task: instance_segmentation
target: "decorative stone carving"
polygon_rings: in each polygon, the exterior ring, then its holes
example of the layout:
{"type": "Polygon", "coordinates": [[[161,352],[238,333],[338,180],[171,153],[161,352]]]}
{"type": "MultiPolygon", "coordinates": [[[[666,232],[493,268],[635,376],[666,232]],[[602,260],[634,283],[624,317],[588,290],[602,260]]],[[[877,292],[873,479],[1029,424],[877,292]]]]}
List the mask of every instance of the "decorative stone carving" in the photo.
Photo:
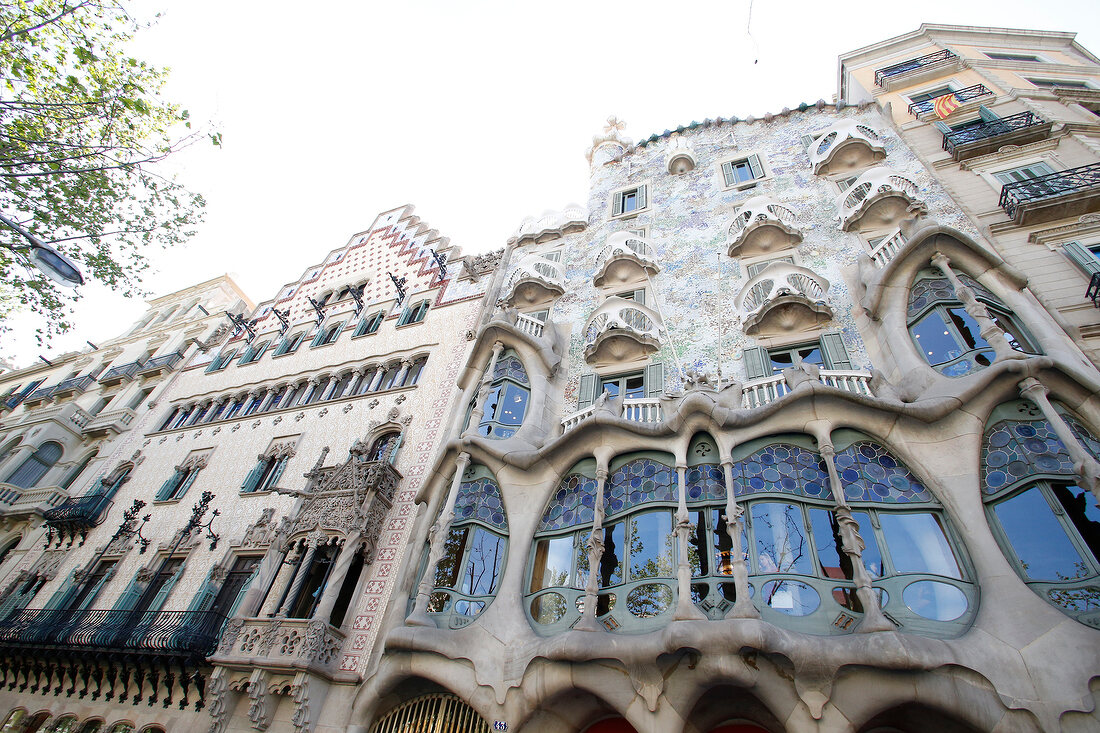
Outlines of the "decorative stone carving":
{"type": "Polygon", "coordinates": [[[248,715],[253,727],[261,731],[266,730],[270,723],[271,694],[267,691],[268,673],[261,669],[255,669],[249,681],[248,692],[250,700],[248,715]]]}
{"type": "Polygon", "coordinates": [[[218,668],[211,676],[206,697],[210,698],[209,711],[212,720],[209,733],[223,733],[229,720],[228,685],[226,670],[218,668]]]}
{"type": "Polygon", "coordinates": [[[218,655],[224,655],[229,653],[234,647],[240,635],[244,625],[244,620],[239,618],[232,618],[226,624],[223,630],[222,635],[217,652],[218,655]]]}
{"type": "Polygon", "coordinates": [[[272,521],[275,512],[274,508],[265,508],[254,524],[247,529],[241,541],[241,548],[257,548],[264,547],[270,544],[276,533],[276,528],[272,521]]]}

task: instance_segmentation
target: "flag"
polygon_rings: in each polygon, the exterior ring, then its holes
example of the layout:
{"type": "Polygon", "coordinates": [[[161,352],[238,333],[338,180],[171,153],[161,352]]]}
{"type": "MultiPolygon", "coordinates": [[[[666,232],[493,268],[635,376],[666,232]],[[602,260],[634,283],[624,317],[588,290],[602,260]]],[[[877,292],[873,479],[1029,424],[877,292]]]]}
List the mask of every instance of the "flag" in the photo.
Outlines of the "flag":
{"type": "Polygon", "coordinates": [[[940,119],[944,119],[957,109],[962,104],[954,93],[952,93],[935,98],[933,104],[933,108],[936,114],[940,119]]]}

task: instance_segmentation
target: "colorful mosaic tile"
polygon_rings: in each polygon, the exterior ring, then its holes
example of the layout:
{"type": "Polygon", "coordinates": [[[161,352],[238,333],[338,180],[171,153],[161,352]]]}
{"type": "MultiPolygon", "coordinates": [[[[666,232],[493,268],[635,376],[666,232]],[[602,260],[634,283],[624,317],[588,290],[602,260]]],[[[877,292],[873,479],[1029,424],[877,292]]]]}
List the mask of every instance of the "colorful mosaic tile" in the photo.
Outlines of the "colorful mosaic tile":
{"type": "Polygon", "coordinates": [[[507,378],[525,385],[529,385],[529,379],[526,371],[521,361],[515,355],[509,354],[498,359],[494,371],[493,380],[507,378]]]}
{"type": "Polygon", "coordinates": [[[688,502],[699,502],[726,501],[726,490],[723,472],[721,466],[717,464],[701,464],[687,469],[686,476],[686,497],[688,502]]]}
{"type": "Polygon", "coordinates": [[[499,488],[494,480],[487,478],[481,478],[477,480],[461,483],[454,509],[455,525],[465,521],[480,521],[507,533],[507,520],[499,488]]]}
{"type": "Polygon", "coordinates": [[[985,493],[995,493],[1037,473],[1063,475],[1073,475],[1073,463],[1064,445],[1054,432],[1050,422],[1043,420],[1025,422],[1004,420],[994,424],[986,433],[983,440],[982,457],[982,486],[985,493]]]}
{"type": "MultiPolygon", "coordinates": [[[[945,276],[938,278],[926,278],[916,281],[910,290],[907,313],[909,318],[913,318],[926,308],[930,304],[943,301],[954,302],[960,302],[951,283],[945,276]]],[[[977,296],[995,304],[1001,304],[1000,299],[982,285],[970,277],[962,273],[957,273],[961,282],[974,290],[977,296]]]]}

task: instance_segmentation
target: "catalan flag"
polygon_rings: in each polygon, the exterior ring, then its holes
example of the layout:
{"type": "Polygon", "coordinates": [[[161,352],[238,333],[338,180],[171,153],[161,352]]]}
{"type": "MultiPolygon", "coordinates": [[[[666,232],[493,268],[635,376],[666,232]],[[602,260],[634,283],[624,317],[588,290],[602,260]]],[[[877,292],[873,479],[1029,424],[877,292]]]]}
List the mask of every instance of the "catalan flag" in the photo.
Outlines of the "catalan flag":
{"type": "Polygon", "coordinates": [[[933,107],[936,114],[940,119],[944,119],[957,109],[962,104],[954,93],[953,93],[934,98],[933,107]]]}

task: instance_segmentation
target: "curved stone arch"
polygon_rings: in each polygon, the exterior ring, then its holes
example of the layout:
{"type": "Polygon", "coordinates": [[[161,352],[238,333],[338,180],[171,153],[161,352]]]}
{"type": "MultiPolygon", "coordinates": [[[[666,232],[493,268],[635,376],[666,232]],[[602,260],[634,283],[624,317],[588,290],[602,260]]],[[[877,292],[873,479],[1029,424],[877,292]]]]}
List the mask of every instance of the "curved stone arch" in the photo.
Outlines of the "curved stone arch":
{"type": "Polygon", "coordinates": [[[696,683],[690,693],[683,696],[683,709],[687,710],[683,733],[707,733],[721,726],[733,723],[756,726],[766,731],[778,733],[787,729],[776,712],[787,699],[781,685],[755,685],[755,680],[747,684],[742,680],[731,679],[730,675],[720,675],[705,678],[705,682],[696,683]]]}
{"type": "Polygon", "coordinates": [[[91,716],[81,721],[80,725],[74,733],[90,733],[90,731],[94,730],[98,733],[102,733],[106,730],[105,727],[106,722],[105,719],[99,716],[91,716]],[[94,727],[96,723],[100,724],[98,728],[94,727]]]}
{"type": "Polygon", "coordinates": [[[115,729],[121,726],[129,726],[130,730],[136,729],[136,724],[133,719],[125,718],[117,719],[109,725],[105,725],[101,730],[101,733],[114,733],[115,729]]]}
{"type": "Polygon", "coordinates": [[[591,726],[614,715],[627,720],[630,699],[635,691],[628,685],[621,686],[620,694],[625,698],[625,704],[617,706],[608,700],[608,687],[606,677],[601,684],[594,680],[588,683],[581,679],[574,679],[571,686],[563,686],[547,694],[545,689],[541,690],[544,694],[519,722],[516,730],[531,730],[543,733],[571,733],[588,730],[591,726]]]}
{"type": "MultiPolygon", "coordinates": [[[[27,466],[30,466],[30,461],[36,457],[47,446],[52,445],[56,446],[59,453],[45,468],[26,488],[33,488],[55,469],[64,460],[66,453],[70,451],[63,441],[50,435],[48,430],[47,434],[42,436],[38,443],[33,445],[34,450],[25,455],[18,465],[10,465],[6,467],[6,473],[1,480],[7,483],[13,483],[13,479],[27,466]]],[[[20,442],[17,448],[26,445],[31,445],[30,441],[20,442]]],[[[40,465],[44,462],[39,460],[40,465]]],[[[54,452],[51,448],[50,453],[54,452]]]]}
{"type": "Polygon", "coordinates": [[[372,680],[360,688],[349,719],[367,731],[373,731],[379,721],[406,702],[424,694],[441,693],[453,695],[464,701],[485,721],[493,720],[498,709],[490,688],[478,684],[468,664],[455,660],[441,660],[435,655],[412,654],[396,660],[397,655],[384,658],[372,680]]]}

